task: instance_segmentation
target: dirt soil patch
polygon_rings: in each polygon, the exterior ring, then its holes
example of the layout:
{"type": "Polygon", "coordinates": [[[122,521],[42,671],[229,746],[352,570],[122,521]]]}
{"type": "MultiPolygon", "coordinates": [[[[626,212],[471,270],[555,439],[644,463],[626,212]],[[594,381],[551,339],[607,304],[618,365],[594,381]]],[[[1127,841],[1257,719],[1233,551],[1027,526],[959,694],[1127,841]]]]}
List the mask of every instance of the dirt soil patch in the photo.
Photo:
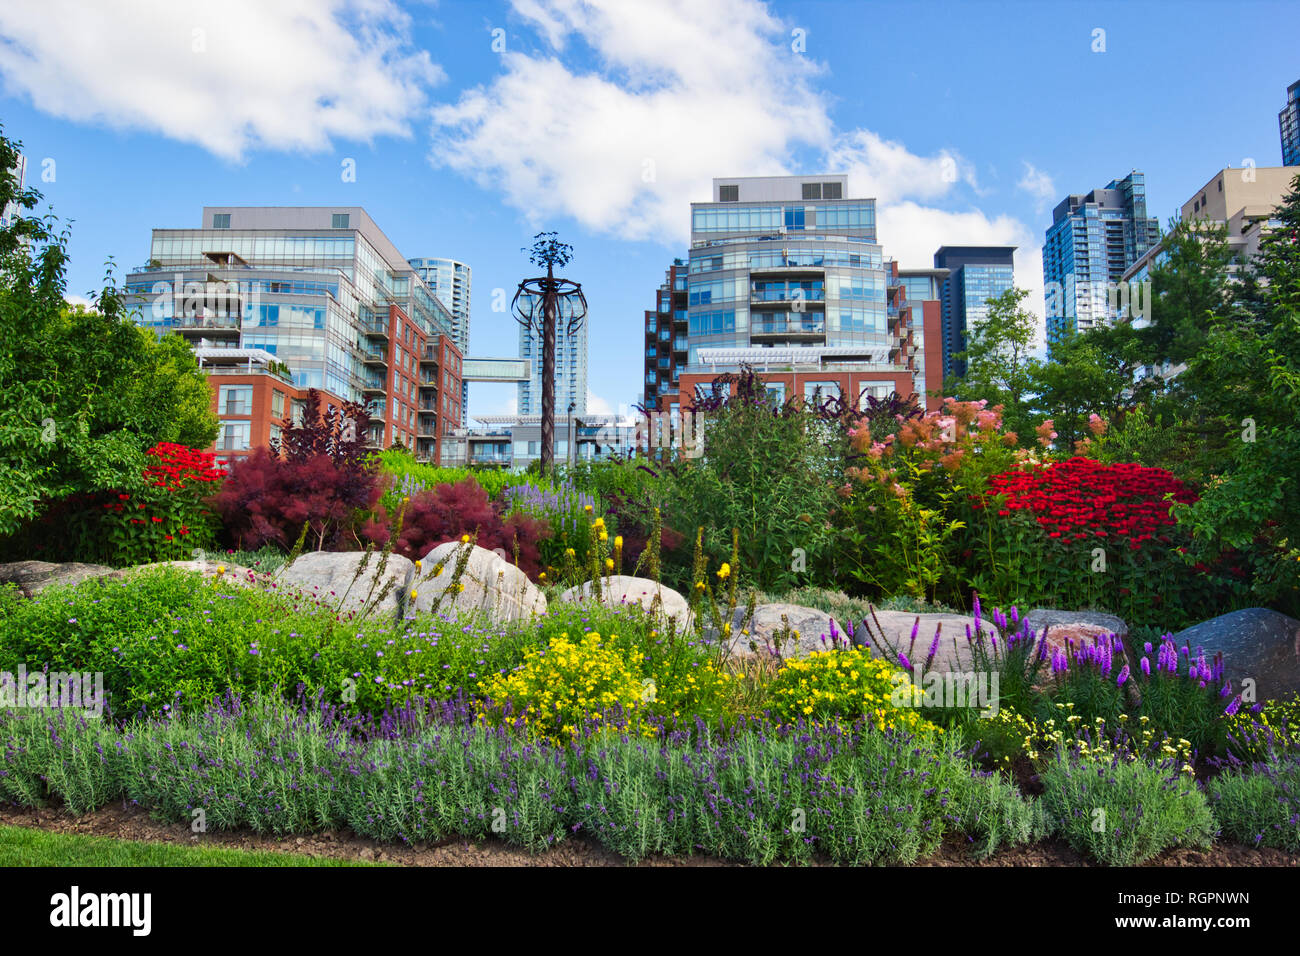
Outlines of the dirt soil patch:
{"type": "MultiPolygon", "coordinates": [[[[159,822],[139,807],[117,804],[75,817],[56,807],[30,809],[0,806],[0,823],[44,829],[53,832],[189,845],[295,853],[308,856],[373,861],[405,866],[459,867],[472,866],[628,866],[632,864],[588,838],[574,835],[548,851],[536,854],[494,840],[476,844],[462,839],[411,845],[370,840],[345,829],[284,838],[242,830],[195,835],[184,824],[159,822]]],[[[957,836],[948,838],[935,854],[913,865],[922,866],[1038,867],[1047,866],[1096,866],[1061,841],[1051,841],[999,851],[985,861],[972,860],[967,840],[957,836]]],[[[1175,867],[1222,866],[1300,866],[1300,855],[1269,848],[1256,849],[1233,843],[1217,843],[1208,850],[1171,850],[1161,854],[1146,865],[1175,867]]],[[[741,866],[709,856],[688,857],[653,857],[642,861],[639,866],[741,866]]]]}

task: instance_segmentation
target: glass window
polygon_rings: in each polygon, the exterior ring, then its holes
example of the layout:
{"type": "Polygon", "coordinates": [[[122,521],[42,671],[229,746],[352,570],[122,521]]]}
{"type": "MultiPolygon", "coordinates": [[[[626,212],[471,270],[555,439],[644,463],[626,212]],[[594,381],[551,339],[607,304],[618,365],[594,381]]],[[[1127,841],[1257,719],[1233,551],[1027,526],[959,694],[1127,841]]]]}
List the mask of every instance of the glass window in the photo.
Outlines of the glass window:
{"type": "Polygon", "coordinates": [[[218,415],[251,415],[251,407],[253,390],[252,386],[230,386],[222,385],[219,389],[218,415]]]}
{"type": "Polygon", "coordinates": [[[807,200],[817,200],[822,199],[822,183],[804,183],[802,186],[802,199],[807,200]]]}
{"type": "Polygon", "coordinates": [[[231,214],[213,214],[212,221],[212,228],[217,229],[226,229],[230,228],[231,214]]]}
{"type": "Polygon", "coordinates": [[[285,393],[275,388],[272,398],[272,415],[277,418],[283,418],[285,414],[285,403],[286,397],[285,393]]]}
{"type": "Polygon", "coordinates": [[[217,450],[232,451],[246,450],[250,447],[251,422],[222,422],[220,428],[217,444],[217,450]]]}
{"type": "Polygon", "coordinates": [[[727,184],[719,186],[719,202],[738,202],[738,184],[727,184]]]}
{"type": "Polygon", "coordinates": [[[338,229],[345,229],[349,228],[349,214],[337,214],[332,214],[332,223],[331,228],[338,229]]]}

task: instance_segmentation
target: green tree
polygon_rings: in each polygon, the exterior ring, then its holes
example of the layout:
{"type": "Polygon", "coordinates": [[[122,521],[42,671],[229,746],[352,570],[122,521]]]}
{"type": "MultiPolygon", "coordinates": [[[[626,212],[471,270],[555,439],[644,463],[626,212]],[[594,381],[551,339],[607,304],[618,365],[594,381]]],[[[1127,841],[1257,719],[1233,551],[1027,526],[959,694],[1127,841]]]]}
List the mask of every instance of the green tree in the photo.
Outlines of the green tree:
{"type": "Polygon", "coordinates": [[[1116,325],[1062,335],[1054,342],[1050,361],[1035,364],[1032,369],[1033,390],[1037,393],[1036,404],[1043,418],[1052,418],[1060,447],[1070,449],[1079,440],[1093,435],[1087,424],[1094,413],[1110,425],[1131,391],[1135,373],[1139,365],[1136,332],[1127,322],[1116,325]]]}
{"type": "Polygon", "coordinates": [[[1197,555],[1206,560],[1249,548],[1255,566],[1254,583],[1257,597],[1283,599],[1294,609],[1300,577],[1300,385],[1300,180],[1298,176],[1275,216],[1279,223],[1264,240],[1245,287],[1251,319],[1215,318],[1204,346],[1188,365],[1189,386],[1205,406],[1210,425],[1219,429],[1228,451],[1200,500],[1184,510],[1181,518],[1193,527],[1197,555]]]}
{"type": "Polygon", "coordinates": [[[1036,336],[1037,318],[1020,304],[1029,294],[1028,290],[1013,288],[987,302],[987,313],[983,320],[967,331],[966,349],[954,357],[967,365],[964,376],[950,378],[945,385],[945,393],[964,401],[986,399],[990,405],[1002,405],[1004,428],[1017,433],[1023,441],[1032,435],[1033,421],[1030,399],[1035,385],[1034,376],[1037,362],[1032,353],[1036,336]]]}
{"type": "Polygon", "coordinates": [[[0,536],[12,535],[51,504],[72,494],[138,486],[146,450],[161,440],[202,447],[214,441],[217,421],[210,409],[210,390],[190,349],[170,335],[161,340],[132,321],[114,287],[111,266],[93,310],[68,306],[65,300],[68,231],[51,216],[32,215],[42,196],[34,189],[20,190],[12,172],[21,144],[7,140],[0,127],[0,206],[12,202],[25,213],[0,232],[0,536]]]}

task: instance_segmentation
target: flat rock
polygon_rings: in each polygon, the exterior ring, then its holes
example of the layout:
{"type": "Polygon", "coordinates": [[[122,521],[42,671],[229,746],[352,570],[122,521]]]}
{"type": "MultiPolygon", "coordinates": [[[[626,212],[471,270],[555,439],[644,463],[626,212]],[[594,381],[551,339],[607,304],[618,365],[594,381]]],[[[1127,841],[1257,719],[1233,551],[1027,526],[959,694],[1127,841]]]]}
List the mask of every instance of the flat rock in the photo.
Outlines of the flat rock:
{"type": "MultiPolygon", "coordinates": [[[[843,629],[827,612],[791,604],[778,603],[757,605],[752,618],[746,625],[747,606],[738,604],[734,612],[728,644],[729,652],[737,656],[768,656],[778,650],[782,658],[803,657],[815,651],[832,649],[832,634],[845,638],[843,629]],[[782,636],[787,623],[792,633],[782,636]],[[750,648],[751,641],[756,645],[756,651],[750,648]]],[[[705,641],[716,642],[719,638],[717,628],[707,624],[702,631],[705,641]]]]}
{"type": "MultiPolygon", "coordinates": [[[[866,637],[874,652],[894,661],[900,652],[905,655],[913,666],[924,666],[934,645],[934,655],[928,669],[940,672],[967,672],[975,668],[967,631],[975,635],[976,623],[973,617],[950,613],[922,613],[876,610],[873,616],[868,615],[869,633],[864,635],[859,625],[857,637],[866,637]],[[885,653],[880,647],[881,637],[876,628],[877,623],[884,633],[885,653]],[[910,638],[915,625],[917,635],[914,644],[910,638]]],[[[979,625],[986,641],[1002,640],[998,630],[985,616],[979,625]]]]}
{"type": "MultiPolygon", "coordinates": [[[[612,575],[600,579],[600,603],[608,607],[637,604],[648,612],[654,610],[665,620],[677,620],[680,629],[689,630],[692,626],[692,618],[688,602],[680,593],[651,579],[626,575],[612,575]]],[[[584,603],[593,600],[593,584],[589,581],[578,586],[567,589],[556,599],[563,603],[584,603]]]]}
{"type": "Polygon", "coordinates": [[[451,541],[438,545],[422,559],[420,573],[414,587],[417,595],[413,603],[415,611],[428,612],[439,602],[438,613],[475,613],[484,614],[494,623],[521,619],[544,613],[547,607],[546,597],[528,578],[526,574],[498,554],[473,544],[451,541]],[[459,581],[454,577],[461,559],[465,562],[459,581]],[[457,592],[449,591],[454,582],[463,587],[457,592]]]}
{"type": "Polygon", "coordinates": [[[270,577],[272,585],[281,589],[293,589],[343,612],[359,612],[383,592],[382,596],[370,611],[376,614],[404,614],[415,575],[414,563],[401,555],[389,554],[382,576],[378,573],[384,555],[377,553],[355,552],[325,552],[317,551],[303,554],[270,577]]]}
{"type": "Polygon", "coordinates": [[[56,585],[75,585],[91,578],[122,577],[122,570],[103,565],[77,562],[59,563],[30,560],[0,564],[0,584],[9,583],[15,584],[24,597],[32,598],[47,588],[56,585]]]}
{"type": "Polygon", "coordinates": [[[1193,653],[1202,648],[1207,658],[1222,652],[1226,676],[1233,681],[1234,690],[1239,690],[1242,679],[1254,679],[1258,700],[1288,697],[1300,690],[1300,621],[1270,609],[1248,608],[1222,615],[1194,625],[1174,635],[1173,640],[1178,645],[1189,644],[1193,653]]]}

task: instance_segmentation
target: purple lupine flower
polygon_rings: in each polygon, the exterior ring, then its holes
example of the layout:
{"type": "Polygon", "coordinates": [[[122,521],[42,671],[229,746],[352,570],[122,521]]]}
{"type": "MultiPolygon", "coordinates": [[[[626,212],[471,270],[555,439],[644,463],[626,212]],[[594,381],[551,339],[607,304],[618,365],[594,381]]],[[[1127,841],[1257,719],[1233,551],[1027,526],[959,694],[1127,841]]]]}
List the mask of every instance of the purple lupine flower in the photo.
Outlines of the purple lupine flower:
{"type": "Polygon", "coordinates": [[[1225,716],[1234,716],[1238,711],[1242,702],[1242,699],[1240,695],[1236,695],[1233,699],[1227,706],[1224,711],[1225,716]]]}
{"type": "Polygon", "coordinates": [[[906,654],[900,653],[899,656],[900,662],[904,669],[908,671],[912,671],[912,666],[906,654]]]}
{"type": "Polygon", "coordinates": [[[1122,687],[1127,680],[1130,674],[1129,666],[1125,664],[1118,673],[1117,680],[1117,687],[1122,687]]]}
{"type": "Polygon", "coordinates": [[[1143,656],[1140,661],[1140,667],[1145,677],[1150,677],[1150,664],[1149,659],[1145,656],[1143,656]]]}

